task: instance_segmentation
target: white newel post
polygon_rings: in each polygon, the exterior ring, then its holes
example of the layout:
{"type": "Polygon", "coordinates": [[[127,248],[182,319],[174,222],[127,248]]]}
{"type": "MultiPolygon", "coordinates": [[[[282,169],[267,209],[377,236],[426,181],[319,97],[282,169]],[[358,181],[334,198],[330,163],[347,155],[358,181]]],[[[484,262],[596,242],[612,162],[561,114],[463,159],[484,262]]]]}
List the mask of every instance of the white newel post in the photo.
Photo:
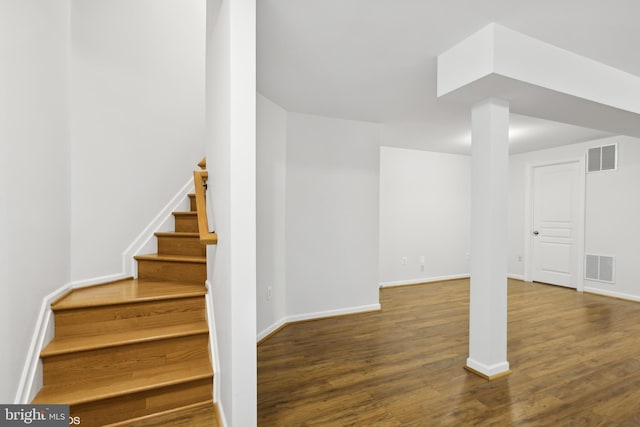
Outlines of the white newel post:
{"type": "Polygon", "coordinates": [[[498,99],[487,99],[472,106],[472,155],[471,250],[470,326],[469,331],[469,355],[465,368],[488,379],[493,379],[510,373],[507,357],[507,237],[508,179],[509,102],[498,99]]]}

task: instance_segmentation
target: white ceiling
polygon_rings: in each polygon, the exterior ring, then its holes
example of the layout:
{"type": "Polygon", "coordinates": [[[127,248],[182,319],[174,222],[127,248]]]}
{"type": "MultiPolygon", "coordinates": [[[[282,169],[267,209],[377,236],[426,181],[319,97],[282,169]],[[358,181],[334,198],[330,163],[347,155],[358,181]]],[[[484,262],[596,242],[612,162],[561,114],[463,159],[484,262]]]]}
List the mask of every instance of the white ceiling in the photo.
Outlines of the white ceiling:
{"type": "MultiPolygon", "coordinates": [[[[635,0],[368,0],[257,0],[258,91],[289,111],[382,123],[385,144],[412,148],[461,153],[469,152],[470,107],[436,98],[436,57],[463,39],[492,22],[640,76],[640,1],[635,0]]],[[[521,152],[588,140],[610,135],[604,132],[512,114],[512,152],[521,152]]]]}

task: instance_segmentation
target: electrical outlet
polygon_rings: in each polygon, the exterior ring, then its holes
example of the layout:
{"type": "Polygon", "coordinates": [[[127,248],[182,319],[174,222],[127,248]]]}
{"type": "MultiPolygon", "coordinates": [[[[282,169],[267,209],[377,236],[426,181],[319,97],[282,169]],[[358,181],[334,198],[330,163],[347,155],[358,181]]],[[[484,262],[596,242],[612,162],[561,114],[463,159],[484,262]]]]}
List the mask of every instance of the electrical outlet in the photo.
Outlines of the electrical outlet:
{"type": "Polygon", "coordinates": [[[424,266],[425,262],[425,256],[421,256],[420,255],[419,260],[420,265],[424,266]]]}
{"type": "Polygon", "coordinates": [[[271,286],[267,287],[267,293],[266,297],[267,301],[270,301],[272,297],[272,294],[273,290],[271,286]]]}
{"type": "Polygon", "coordinates": [[[407,265],[408,263],[408,258],[406,256],[402,256],[404,257],[401,257],[401,264],[403,265],[407,265]]]}
{"type": "Polygon", "coordinates": [[[518,255],[517,260],[518,262],[522,262],[523,260],[523,259],[522,255],[518,255]]]}

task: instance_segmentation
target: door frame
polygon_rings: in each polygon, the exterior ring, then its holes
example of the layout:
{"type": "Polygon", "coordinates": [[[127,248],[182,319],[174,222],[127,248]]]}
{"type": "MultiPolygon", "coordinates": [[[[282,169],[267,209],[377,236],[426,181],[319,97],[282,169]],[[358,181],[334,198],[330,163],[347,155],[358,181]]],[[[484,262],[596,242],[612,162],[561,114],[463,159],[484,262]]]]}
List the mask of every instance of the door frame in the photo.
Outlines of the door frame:
{"type": "Polygon", "coordinates": [[[532,233],[533,229],[534,187],[534,181],[533,176],[535,168],[573,163],[577,163],[579,171],[578,188],[578,223],[576,228],[577,234],[577,265],[574,266],[577,275],[576,280],[576,289],[579,293],[584,291],[585,224],[586,204],[586,181],[585,158],[583,157],[550,162],[528,163],[525,168],[525,209],[524,232],[524,280],[528,282],[533,281],[533,237],[532,233]]]}

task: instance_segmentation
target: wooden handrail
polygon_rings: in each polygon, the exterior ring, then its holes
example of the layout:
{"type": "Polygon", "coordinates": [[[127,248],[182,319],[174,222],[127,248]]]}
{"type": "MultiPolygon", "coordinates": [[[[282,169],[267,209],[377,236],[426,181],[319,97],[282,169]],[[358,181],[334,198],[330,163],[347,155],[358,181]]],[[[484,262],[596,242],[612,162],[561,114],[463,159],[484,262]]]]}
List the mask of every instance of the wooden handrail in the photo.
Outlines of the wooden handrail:
{"type": "Polygon", "coordinates": [[[206,206],[205,191],[208,178],[208,173],[205,169],[200,171],[194,171],[194,180],[196,205],[198,228],[199,236],[201,244],[217,244],[217,234],[209,231],[206,206]]]}
{"type": "Polygon", "coordinates": [[[205,170],[206,168],[206,157],[203,157],[199,163],[198,162],[198,166],[201,168],[199,169],[205,170]]]}

